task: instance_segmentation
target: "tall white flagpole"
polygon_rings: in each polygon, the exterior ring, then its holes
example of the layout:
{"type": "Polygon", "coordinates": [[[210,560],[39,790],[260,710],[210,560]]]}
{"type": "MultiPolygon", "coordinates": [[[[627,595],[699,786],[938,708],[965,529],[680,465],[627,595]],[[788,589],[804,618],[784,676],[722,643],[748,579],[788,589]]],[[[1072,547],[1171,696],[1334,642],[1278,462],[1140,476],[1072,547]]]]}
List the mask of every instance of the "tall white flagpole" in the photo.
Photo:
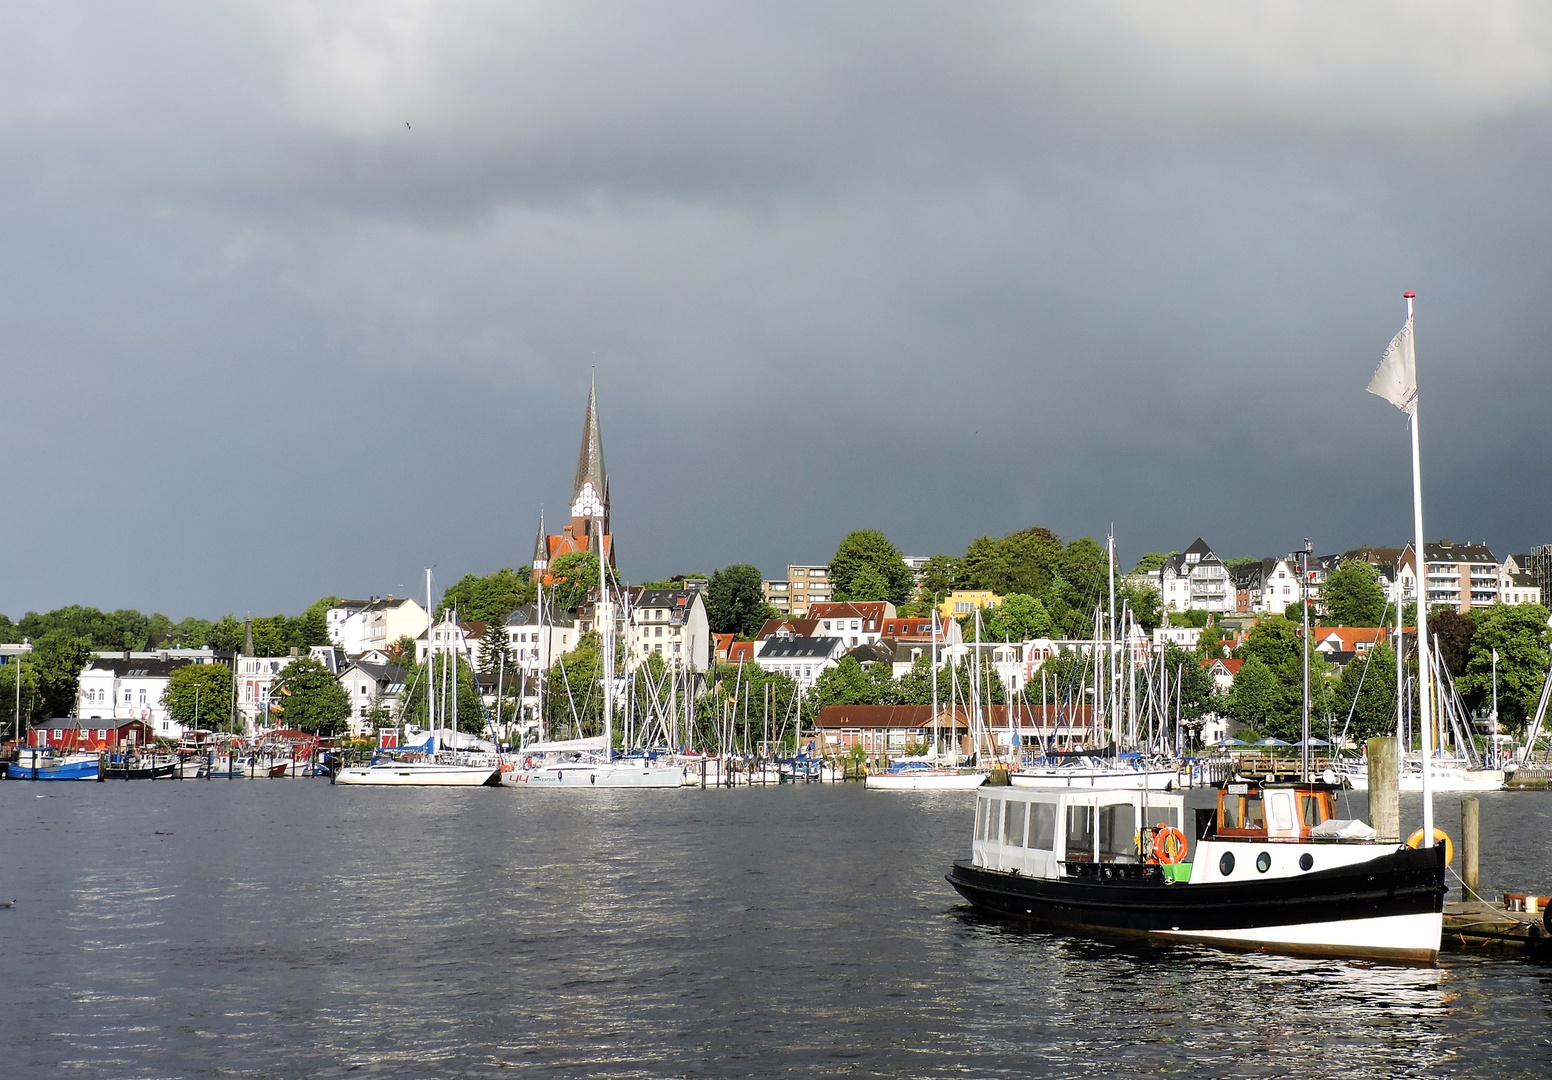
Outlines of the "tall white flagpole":
{"type": "MultiPolygon", "coordinates": [[[[1423,847],[1434,847],[1434,824],[1431,781],[1431,766],[1433,739],[1429,638],[1427,626],[1428,606],[1427,564],[1424,532],[1420,470],[1419,401],[1414,400],[1410,415],[1415,543],[1414,552],[1418,585],[1417,616],[1421,743],[1422,757],[1423,847]]],[[[1413,327],[1413,354],[1415,360],[1415,325],[1413,319],[1414,292],[1408,290],[1405,294],[1408,313],[1408,325],[1413,327]]]]}

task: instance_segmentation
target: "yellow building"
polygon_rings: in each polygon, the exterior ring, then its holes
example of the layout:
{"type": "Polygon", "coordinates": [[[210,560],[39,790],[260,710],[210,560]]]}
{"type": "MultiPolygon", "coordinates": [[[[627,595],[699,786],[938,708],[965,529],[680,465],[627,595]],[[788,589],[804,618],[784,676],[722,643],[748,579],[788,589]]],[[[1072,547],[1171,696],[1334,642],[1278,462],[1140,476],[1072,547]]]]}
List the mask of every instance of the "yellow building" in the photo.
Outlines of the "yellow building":
{"type": "Polygon", "coordinates": [[[976,609],[983,609],[1001,604],[1002,598],[990,590],[954,590],[939,604],[939,611],[943,620],[947,622],[969,613],[976,609]]]}

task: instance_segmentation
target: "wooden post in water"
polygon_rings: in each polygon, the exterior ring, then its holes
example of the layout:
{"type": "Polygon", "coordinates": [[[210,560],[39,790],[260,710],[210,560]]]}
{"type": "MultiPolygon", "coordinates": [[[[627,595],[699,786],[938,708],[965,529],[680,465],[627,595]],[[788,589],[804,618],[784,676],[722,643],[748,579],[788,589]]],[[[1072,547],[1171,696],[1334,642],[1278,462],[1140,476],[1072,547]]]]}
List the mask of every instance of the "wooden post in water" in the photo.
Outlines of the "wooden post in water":
{"type": "Polygon", "coordinates": [[[1462,878],[1465,895],[1463,899],[1468,901],[1480,900],[1479,889],[1480,880],[1479,843],[1480,803],[1475,796],[1465,796],[1461,802],[1462,824],[1462,878]]]}
{"type": "Polygon", "coordinates": [[[1369,738],[1366,747],[1369,787],[1368,796],[1370,824],[1375,830],[1377,840],[1400,843],[1399,797],[1399,777],[1396,741],[1394,737],[1369,738]]]}

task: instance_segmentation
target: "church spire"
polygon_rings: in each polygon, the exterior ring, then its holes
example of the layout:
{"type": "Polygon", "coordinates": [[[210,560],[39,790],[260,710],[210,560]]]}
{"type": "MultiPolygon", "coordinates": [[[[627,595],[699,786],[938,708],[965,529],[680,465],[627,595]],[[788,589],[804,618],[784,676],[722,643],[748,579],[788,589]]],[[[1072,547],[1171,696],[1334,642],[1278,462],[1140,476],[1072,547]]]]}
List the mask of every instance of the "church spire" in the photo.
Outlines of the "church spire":
{"type": "Polygon", "coordinates": [[[531,565],[531,569],[536,572],[541,572],[547,569],[548,559],[548,539],[544,522],[543,508],[541,514],[531,565]]]}
{"type": "Polygon", "coordinates": [[[608,485],[597,412],[595,376],[591,382],[578,465],[574,485],[571,511],[575,534],[586,534],[588,522],[601,517],[604,534],[609,532],[608,485]]]}

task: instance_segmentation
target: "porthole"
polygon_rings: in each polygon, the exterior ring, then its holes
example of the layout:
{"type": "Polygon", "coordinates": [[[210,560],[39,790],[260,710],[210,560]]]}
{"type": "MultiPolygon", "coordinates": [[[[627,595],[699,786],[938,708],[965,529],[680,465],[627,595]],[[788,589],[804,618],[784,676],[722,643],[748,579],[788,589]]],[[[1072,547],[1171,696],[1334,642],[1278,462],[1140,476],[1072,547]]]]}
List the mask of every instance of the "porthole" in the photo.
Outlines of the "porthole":
{"type": "Polygon", "coordinates": [[[1299,863],[1301,870],[1308,871],[1312,868],[1314,859],[1311,854],[1306,852],[1300,856],[1299,863]]]}
{"type": "Polygon", "coordinates": [[[1256,862],[1257,870],[1262,873],[1268,872],[1271,866],[1271,855],[1264,851],[1259,853],[1256,862]]]}
{"type": "Polygon", "coordinates": [[[1230,852],[1225,852],[1221,857],[1219,863],[1220,871],[1222,875],[1227,876],[1233,872],[1235,861],[1233,854],[1230,852]]]}

